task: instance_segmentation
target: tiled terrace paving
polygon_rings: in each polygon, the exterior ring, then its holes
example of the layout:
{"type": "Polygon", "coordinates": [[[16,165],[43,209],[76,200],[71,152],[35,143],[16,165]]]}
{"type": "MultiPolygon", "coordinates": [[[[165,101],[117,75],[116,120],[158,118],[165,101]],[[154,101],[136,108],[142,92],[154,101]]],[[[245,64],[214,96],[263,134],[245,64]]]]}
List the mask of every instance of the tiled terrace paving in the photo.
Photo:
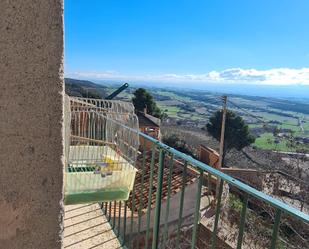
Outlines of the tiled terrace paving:
{"type": "Polygon", "coordinates": [[[118,240],[110,225],[106,219],[102,214],[99,204],[83,204],[79,205],[73,205],[65,206],[64,229],[64,237],[63,242],[64,248],[73,249],[88,249],[92,248],[103,249],[110,249],[121,248],[118,240]]]}

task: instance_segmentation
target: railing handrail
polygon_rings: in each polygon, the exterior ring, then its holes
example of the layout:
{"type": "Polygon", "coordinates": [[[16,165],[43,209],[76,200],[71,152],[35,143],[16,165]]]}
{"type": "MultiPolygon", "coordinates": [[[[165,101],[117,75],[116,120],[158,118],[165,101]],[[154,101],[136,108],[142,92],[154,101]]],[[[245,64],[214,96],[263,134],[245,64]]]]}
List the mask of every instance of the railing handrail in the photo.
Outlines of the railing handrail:
{"type": "Polygon", "coordinates": [[[154,143],[158,146],[172,153],[178,157],[199,168],[213,175],[222,179],[232,185],[242,190],[252,196],[256,197],[256,198],[269,204],[272,206],[277,208],[284,212],[289,214],[306,222],[309,223],[309,215],[304,213],[297,209],[256,189],[218,170],[202,162],[195,159],[190,156],[179,151],[151,137],[150,136],[139,131],[136,131],[139,135],[154,143]]]}
{"type": "MultiPolygon", "coordinates": [[[[285,203],[262,192],[254,188],[253,188],[246,184],[218,170],[179,151],[169,146],[146,134],[132,128],[125,126],[126,128],[134,132],[148,140],[154,143],[161,148],[166,150],[180,158],[197,167],[200,169],[205,171],[221,179],[238,188],[248,194],[268,204],[305,222],[309,224],[309,215],[304,213],[297,209],[285,203]]],[[[124,126],[124,125],[116,121],[113,121],[120,125],[124,126]]]]}

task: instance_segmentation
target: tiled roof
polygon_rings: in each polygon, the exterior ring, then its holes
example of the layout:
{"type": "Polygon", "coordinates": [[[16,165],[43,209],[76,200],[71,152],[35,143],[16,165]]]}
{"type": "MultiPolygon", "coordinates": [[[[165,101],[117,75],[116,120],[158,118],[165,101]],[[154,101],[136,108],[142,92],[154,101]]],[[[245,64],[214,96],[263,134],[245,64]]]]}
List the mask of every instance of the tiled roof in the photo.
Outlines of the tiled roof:
{"type": "MultiPolygon", "coordinates": [[[[143,154],[139,155],[137,162],[136,168],[140,170],[137,173],[134,185],[135,189],[134,202],[134,211],[138,211],[140,203],[140,197],[142,197],[141,202],[142,211],[143,210],[147,209],[150,184],[150,174],[151,152],[147,152],[146,154],[144,170],[142,170],[143,154]],[[142,172],[144,171],[144,180],[143,182],[142,172]],[[141,193],[143,187],[143,191],[141,195],[141,193]]],[[[184,165],[180,161],[174,160],[173,164],[173,168],[171,182],[171,197],[180,191],[181,191],[182,182],[184,165]]],[[[157,188],[159,159],[158,160],[159,154],[157,150],[155,158],[153,178],[153,183],[151,199],[151,207],[153,208],[155,203],[156,195],[157,188]]],[[[170,158],[166,156],[165,159],[163,177],[162,195],[161,198],[163,200],[167,199],[168,185],[170,158]]],[[[187,171],[185,184],[188,185],[192,184],[197,178],[197,174],[188,167],[187,171]]],[[[128,203],[129,208],[132,209],[132,192],[128,203]]]]}
{"type": "Polygon", "coordinates": [[[138,112],[135,114],[137,114],[140,126],[153,126],[160,127],[160,119],[148,114],[146,114],[142,112],[138,112]]]}

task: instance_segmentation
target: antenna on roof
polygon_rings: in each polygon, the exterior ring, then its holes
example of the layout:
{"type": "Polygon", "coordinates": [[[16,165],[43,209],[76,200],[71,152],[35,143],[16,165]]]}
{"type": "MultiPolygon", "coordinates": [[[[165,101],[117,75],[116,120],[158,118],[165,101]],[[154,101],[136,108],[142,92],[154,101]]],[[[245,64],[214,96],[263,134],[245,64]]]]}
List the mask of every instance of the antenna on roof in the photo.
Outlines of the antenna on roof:
{"type": "Polygon", "coordinates": [[[128,85],[130,84],[126,83],[124,84],[119,88],[111,94],[104,99],[110,100],[117,96],[117,95],[123,91],[130,86],[128,85]]]}

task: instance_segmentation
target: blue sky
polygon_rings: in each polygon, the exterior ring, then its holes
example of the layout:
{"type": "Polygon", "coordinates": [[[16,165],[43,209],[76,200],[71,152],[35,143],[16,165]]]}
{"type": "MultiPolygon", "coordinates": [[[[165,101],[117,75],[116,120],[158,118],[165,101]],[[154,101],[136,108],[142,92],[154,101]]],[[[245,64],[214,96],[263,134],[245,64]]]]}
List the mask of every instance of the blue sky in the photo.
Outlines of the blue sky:
{"type": "Polygon", "coordinates": [[[98,79],[142,80],[143,81],[204,82],[270,84],[309,84],[309,0],[158,0],[154,1],[146,0],[93,0],[89,1],[81,0],[65,0],[65,74],[72,77],[98,79]]]}

